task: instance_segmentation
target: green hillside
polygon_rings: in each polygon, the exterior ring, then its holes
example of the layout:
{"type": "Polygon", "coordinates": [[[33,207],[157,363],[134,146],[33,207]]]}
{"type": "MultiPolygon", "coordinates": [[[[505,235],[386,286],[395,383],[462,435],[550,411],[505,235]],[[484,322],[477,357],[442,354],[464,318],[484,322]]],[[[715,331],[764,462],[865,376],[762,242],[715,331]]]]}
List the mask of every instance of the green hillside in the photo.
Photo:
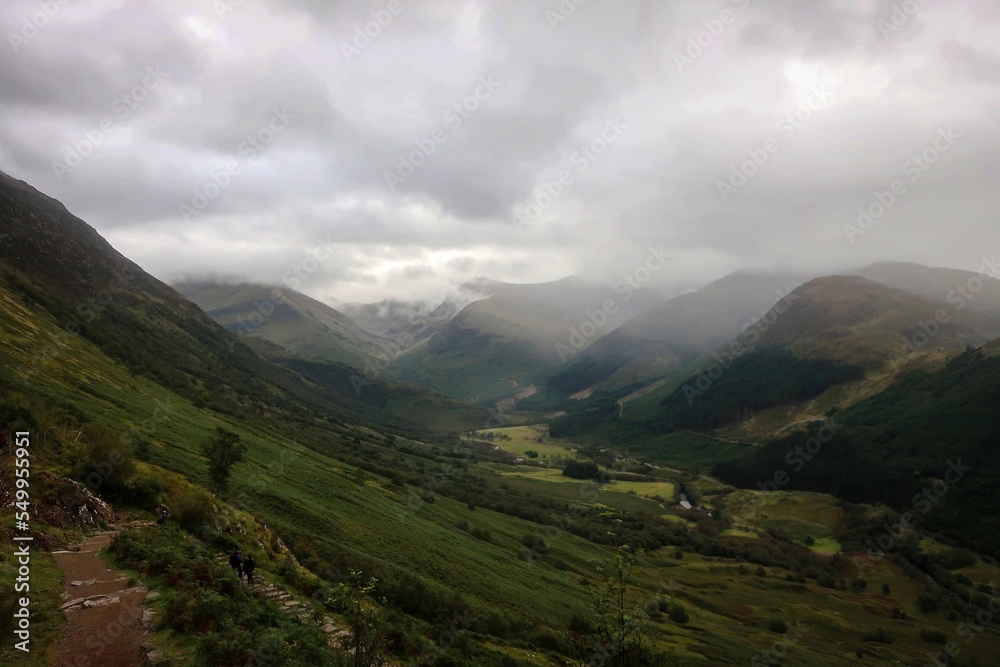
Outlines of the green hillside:
{"type": "Polygon", "coordinates": [[[286,287],[245,284],[230,285],[215,283],[184,283],[174,286],[178,291],[196,304],[213,319],[229,331],[245,336],[262,338],[294,352],[347,364],[360,368],[374,364],[384,365],[389,355],[395,352],[389,341],[380,339],[359,327],[347,316],[321,302],[286,287]]]}
{"type": "MultiPolygon", "coordinates": [[[[4,176],[0,180],[0,231],[15,237],[0,253],[0,437],[7,446],[12,431],[29,430],[33,439],[32,485],[39,547],[32,584],[45,607],[33,626],[39,641],[53,641],[66,614],[56,609],[58,578],[49,550],[68,545],[73,529],[56,521],[81,510],[65,488],[91,489],[126,516],[147,517],[160,504],[172,508],[178,528],[121,530],[112,545],[117,564],[162,593],[149,641],[177,665],[342,665],[348,654],[322,645],[318,635],[273,604],[242,591],[216,562],[238,544],[262,554],[261,577],[289,588],[318,617],[351,613],[333,594],[356,571],[375,580],[363,601],[379,629],[379,649],[398,665],[535,666],[612,661],[599,651],[606,636],[631,638],[613,661],[635,665],[733,665],[774,658],[776,645],[792,664],[854,665],[860,659],[914,664],[939,647],[936,636],[956,637],[952,613],[977,613],[1000,575],[996,562],[963,554],[927,533],[925,546],[936,553],[930,582],[906,560],[878,560],[860,578],[850,558],[864,552],[863,531],[891,517],[878,508],[838,504],[828,496],[743,494],[693,471],[648,462],[641,451],[626,453],[604,442],[559,444],[600,471],[596,480],[571,479],[552,458],[516,466],[478,439],[434,433],[401,423],[393,410],[439,410],[440,420],[468,421],[468,411],[452,417],[450,402],[427,407],[401,390],[378,410],[341,402],[345,367],[293,356],[277,366],[208,318],[197,308],[123,258],[59,204],[4,176]],[[212,495],[204,445],[222,427],[248,446],[246,460],[234,465],[228,490],[212,495]],[[624,586],[615,575],[617,563],[633,563],[624,586]],[[674,490],[698,504],[689,510],[674,504],[674,490]],[[128,281],[110,282],[118,265],[129,269],[128,281]],[[931,594],[936,606],[933,613],[922,600],[931,594]],[[947,584],[954,597],[932,587],[947,584]]],[[[672,438],[677,465],[731,458],[735,446],[699,436],[672,438]]],[[[11,516],[0,523],[0,573],[7,582],[15,569],[11,516]]],[[[974,644],[963,646],[962,659],[991,660],[999,635],[989,627],[974,644]]],[[[6,597],[0,628],[9,635],[12,617],[6,597]]],[[[506,435],[492,419],[475,429],[506,435]]],[[[0,661],[14,665],[9,645],[3,646],[0,661]]],[[[46,664],[40,651],[25,664],[46,664]]],[[[8,446],[0,462],[12,470],[8,446]]]]}
{"type": "Polygon", "coordinates": [[[601,336],[660,302],[661,297],[650,290],[638,290],[628,302],[606,287],[594,287],[574,277],[550,283],[527,285],[514,285],[482,280],[468,287],[492,296],[470,304],[429,338],[400,355],[392,364],[393,373],[400,379],[434,388],[451,396],[479,402],[490,402],[519,393],[523,388],[546,382],[564,363],[601,336]],[[616,304],[609,315],[599,307],[610,299],[616,304]],[[600,310],[597,326],[588,314],[600,310]]]}
{"type": "Polygon", "coordinates": [[[452,434],[478,428],[489,421],[490,415],[486,409],[458,401],[433,390],[419,386],[389,381],[378,373],[323,359],[296,354],[263,339],[249,339],[248,345],[266,359],[296,373],[311,383],[342,410],[349,411],[353,419],[361,423],[370,422],[377,416],[383,429],[392,424],[395,429],[412,429],[415,424],[423,427],[427,433],[452,434]]]}
{"type": "Polygon", "coordinates": [[[666,423],[674,427],[710,430],[731,422],[746,418],[762,410],[778,405],[803,401],[819,395],[832,386],[861,379],[864,373],[860,367],[836,363],[823,359],[801,359],[782,348],[764,348],[748,352],[734,359],[716,381],[707,376],[703,384],[696,380],[686,383],[663,400],[661,414],[666,423]]]}
{"type": "Polygon", "coordinates": [[[636,386],[669,376],[704,354],[713,350],[739,334],[742,327],[751,325],[754,318],[759,318],[780,299],[803,281],[800,276],[733,274],[712,283],[696,291],[676,297],[634,318],[619,328],[603,336],[580,355],[568,363],[548,383],[569,394],[595,385],[605,390],[636,386]]]}
{"type": "Polygon", "coordinates": [[[914,510],[921,516],[921,524],[1000,557],[1000,507],[993,489],[1000,470],[1000,443],[996,431],[996,410],[1000,402],[1000,360],[970,348],[936,372],[911,372],[887,390],[832,416],[839,428],[834,438],[811,456],[796,456],[813,432],[798,433],[774,442],[740,460],[718,465],[715,470],[722,478],[745,487],[771,479],[776,470],[790,470],[786,488],[828,492],[853,501],[883,502],[901,511],[914,510]],[[960,461],[965,468],[960,479],[953,479],[952,463],[960,461]],[[936,489],[928,498],[921,495],[926,488],[936,489]]]}
{"type": "Polygon", "coordinates": [[[959,350],[968,344],[980,344],[999,334],[994,318],[967,310],[940,313],[940,322],[935,319],[943,308],[934,302],[859,277],[833,276],[812,280],[795,291],[796,300],[786,313],[774,314],[774,324],[766,328],[757,338],[757,345],[788,346],[797,356],[822,358],[860,366],[869,371],[888,363],[924,351],[948,349],[959,350]]]}

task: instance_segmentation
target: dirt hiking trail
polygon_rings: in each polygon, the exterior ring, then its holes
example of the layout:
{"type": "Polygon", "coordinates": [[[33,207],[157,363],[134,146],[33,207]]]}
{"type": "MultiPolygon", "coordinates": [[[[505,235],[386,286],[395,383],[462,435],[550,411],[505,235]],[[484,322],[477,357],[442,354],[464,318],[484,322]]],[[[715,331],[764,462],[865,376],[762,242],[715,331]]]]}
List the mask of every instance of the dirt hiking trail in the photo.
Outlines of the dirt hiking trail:
{"type": "Polygon", "coordinates": [[[78,551],[55,551],[52,555],[65,575],[62,609],[67,612],[67,620],[58,645],[56,667],[137,667],[147,664],[143,649],[143,643],[148,633],[144,626],[142,601],[149,591],[141,586],[127,587],[128,578],[120,572],[109,568],[99,556],[98,551],[107,547],[114,532],[103,532],[85,540],[78,551]]]}

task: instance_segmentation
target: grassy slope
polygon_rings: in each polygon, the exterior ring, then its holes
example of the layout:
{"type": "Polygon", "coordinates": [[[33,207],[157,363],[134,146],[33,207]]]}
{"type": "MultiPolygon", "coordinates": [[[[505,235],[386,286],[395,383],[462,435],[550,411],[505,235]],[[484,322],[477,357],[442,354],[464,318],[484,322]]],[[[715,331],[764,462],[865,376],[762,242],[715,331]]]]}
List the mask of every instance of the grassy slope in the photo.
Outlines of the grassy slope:
{"type": "Polygon", "coordinates": [[[349,412],[356,421],[372,421],[372,415],[380,415],[379,422],[383,424],[393,423],[397,429],[404,429],[413,424],[421,425],[429,433],[455,433],[481,427],[489,421],[489,412],[483,408],[458,401],[433,390],[410,384],[393,382],[376,372],[362,370],[336,362],[294,354],[268,341],[252,338],[248,344],[263,357],[300,375],[317,386],[329,391],[329,395],[341,408],[349,412]]]}
{"type": "Polygon", "coordinates": [[[393,361],[392,370],[395,375],[410,382],[432,387],[448,395],[460,398],[487,401],[515,393],[518,387],[540,382],[558,362],[556,342],[566,344],[570,327],[580,325],[578,316],[528,301],[507,296],[496,296],[471,304],[434,335],[410,349],[393,361]]]}
{"type": "MultiPolygon", "coordinates": [[[[31,391],[54,404],[75,404],[97,421],[126,427],[147,423],[144,432],[151,436],[150,462],[181,473],[201,484],[207,483],[206,467],[199,453],[200,445],[218,424],[238,433],[250,448],[249,463],[237,467],[232,486],[245,491],[246,508],[264,519],[292,543],[298,538],[310,539],[323,553],[337,553],[350,562],[369,561],[395,569],[402,563],[414,571],[453,590],[464,590],[475,600],[508,600],[522,613],[536,612],[557,619],[568,600],[585,601],[583,591],[547,591],[548,602],[538,599],[538,591],[549,589],[538,578],[540,567],[525,575],[516,557],[518,539],[532,527],[525,522],[479,509],[474,513],[445,498],[434,504],[414,503],[409,492],[390,490],[386,480],[358,484],[343,465],[282,435],[281,428],[273,429],[197,409],[188,401],[147,380],[130,375],[80,337],[64,340],[59,364],[51,364],[31,379],[31,391]],[[474,522],[495,531],[499,544],[486,547],[454,529],[455,520],[468,514],[474,522]],[[459,571],[445,565],[459,553],[468,567],[459,571]],[[161,420],[148,422],[158,409],[165,415],[161,420]],[[499,586],[497,575],[509,581],[499,586]]],[[[3,322],[5,366],[21,367],[29,360],[19,351],[35,349],[58,335],[52,322],[29,333],[26,310],[1,291],[0,302],[13,317],[3,322]]],[[[581,562],[595,554],[594,547],[575,537],[566,540],[581,562]]],[[[563,578],[549,574],[547,580],[563,578]]]]}
{"type": "MultiPolygon", "coordinates": [[[[905,340],[919,340],[920,323],[933,319],[939,306],[924,299],[857,277],[834,276],[812,280],[792,293],[798,298],[785,313],[777,314],[775,323],[759,336],[758,346],[774,345],[787,346],[799,356],[821,358],[859,366],[868,370],[880,368],[895,355],[909,355],[904,350],[905,340]]],[[[951,319],[920,349],[937,350],[960,350],[969,344],[980,344],[991,338],[996,323],[991,319],[970,311],[951,313],[951,319]]]]}
{"type": "MultiPolygon", "coordinates": [[[[538,627],[562,630],[571,613],[584,611],[596,576],[593,560],[608,557],[609,550],[562,530],[551,536],[551,553],[528,564],[519,558],[522,535],[548,529],[508,515],[470,507],[439,495],[433,504],[420,499],[419,488],[432,491],[445,478],[457,474],[439,446],[407,441],[407,450],[388,447],[384,437],[362,426],[320,419],[319,402],[290,376],[269,368],[243,348],[228,349],[215,327],[166,291],[155,291],[154,304],[139,304],[133,310],[115,310],[119,341],[102,339],[113,331],[99,328],[92,339],[63,333],[58,319],[41,305],[58,288],[85,299],[91,290],[56,280],[49,290],[0,290],[1,309],[10,316],[0,319],[0,364],[6,373],[0,388],[6,400],[30,403],[55,436],[40,454],[62,468],[73,458],[73,429],[81,419],[100,422],[117,432],[134,427],[151,440],[148,457],[152,463],[201,483],[207,477],[199,446],[218,424],[237,432],[250,448],[250,460],[235,469],[233,499],[275,528],[300,553],[319,553],[319,566],[359,565],[390,575],[415,575],[443,594],[458,592],[476,613],[503,610],[538,627]],[[152,375],[171,363],[191,374],[165,380],[176,392],[142,373],[138,357],[127,364],[104,354],[94,341],[118,352],[168,342],[152,375]],[[227,414],[197,403],[204,394],[192,388],[189,378],[212,383],[213,376],[203,372],[209,361],[224,370],[239,410],[219,399],[227,414]],[[400,471],[423,470],[416,483],[399,486],[382,474],[358,473],[358,462],[389,461],[400,471]],[[489,544],[455,527],[460,520],[493,534],[489,544]],[[253,368],[282,384],[263,384],[253,368]],[[164,327],[177,336],[164,338],[153,325],[164,327]],[[292,409],[301,399],[316,411],[292,409]],[[220,355],[217,360],[196,356],[199,351],[220,355]],[[241,385],[241,372],[255,385],[241,385]]],[[[786,573],[774,568],[763,578],[738,574],[733,559],[687,554],[681,563],[666,549],[641,558],[634,601],[643,603],[666,593],[686,602],[693,620],[687,627],[655,624],[656,637],[709,664],[743,664],[755,651],[772,645],[777,636],[767,632],[765,620],[777,614],[815,629],[791,649],[796,659],[808,664],[851,664],[862,633],[884,622],[890,601],[913,609],[916,589],[900,584],[900,600],[881,600],[873,593],[851,594],[781,580],[786,573]],[[664,593],[671,581],[679,587],[664,593]]],[[[921,658],[927,647],[911,637],[919,627],[951,628],[942,618],[926,618],[898,630],[908,640],[879,652],[908,663],[921,658]]],[[[477,463],[473,471],[484,479],[480,492],[498,494],[504,471],[477,463]]],[[[613,491],[599,496],[601,504],[653,502],[613,491]]],[[[989,656],[994,635],[988,635],[963,655],[989,656]]],[[[984,576],[994,577],[991,565],[980,564],[984,576]]],[[[70,250],[66,262],[83,261],[70,250]]],[[[65,303],[54,303],[55,311],[65,312],[65,303]]],[[[538,651],[534,664],[545,664],[538,651]]]]}
{"type": "Polygon", "coordinates": [[[691,293],[676,297],[634,318],[619,328],[599,339],[589,348],[567,364],[553,379],[553,383],[572,393],[593,385],[609,390],[652,380],[678,371],[687,363],[738,334],[741,326],[755,316],[759,316],[774,304],[780,294],[802,283],[802,278],[791,276],[757,276],[733,274],[691,293]]]}
{"type": "MultiPolygon", "coordinates": [[[[914,372],[903,377],[884,392],[871,397],[834,416],[841,428],[834,440],[791,477],[789,488],[836,492],[851,500],[885,502],[901,510],[923,508],[913,500],[914,495],[946,475],[950,461],[960,461],[969,468],[955,484],[920,515],[935,529],[997,555],[1000,543],[997,539],[998,514],[995,495],[990,491],[1000,470],[1000,452],[995,427],[996,406],[1000,400],[1000,359],[986,357],[977,351],[967,352],[949,362],[944,369],[931,373],[914,372]]],[[[755,479],[768,479],[774,470],[786,468],[785,454],[809,436],[800,432],[771,443],[737,463],[720,466],[729,480],[752,486],[755,479]]]]}
{"type": "MultiPolygon", "coordinates": [[[[482,509],[473,510],[443,497],[430,505],[392,489],[385,479],[371,478],[360,484],[346,468],[274,431],[205,412],[151,382],[128,375],[121,366],[105,358],[83,339],[66,340],[61,365],[51,365],[35,378],[34,388],[53,402],[70,401],[110,422],[137,423],[148,418],[155,406],[170,406],[170,417],[151,427],[153,462],[203,481],[204,475],[196,447],[216,423],[237,431],[251,446],[251,463],[237,468],[233,487],[246,492],[245,505],[291,542],[308,538],[323,554],[337,554],[330,563],[378,563],[390,569],[401,565],[461,594],[479,610],[502,609],[558,630],[573,611],[582,612],[587,606],[588,588],[579,582],[594,578],[591,559],[605,557],[607,550],[563,532],[554,537],[550,554],[529,565],[518,558],[520,536],[538,530],[536,525],[482,509]],[[492,532],[495,542],[489,545],[454,527],[459,520],[492,532]],[[71,381],[79,372],[88,380],[71,381]]],[[[686,605],[693,620],[685,629],[669,623],[653,625],[656,633],[694,659],[701,655],[710,664],[740,664],[752,652],[768,648],[777,638],[760,626],[773,616],[802,621],[809,629],[790,654],[813,664],[849,664],[848,649],[837,642],[887,622],[882,616],[891,605],[913,608],[917,589],[908,595],[906,577],[887,565],[878,575],[894,583],[892,600],[873,593],[847,594],[780,581],[780,570],[765,579],[735,572],[735,563],[688,554],[682,562],[655,553],[642,560],[635,600],[641,603],[661,595],[660,587],[672,584],[679,587],[671,594],[686,605]]],[[[3,350],[14,357],[42,341],[23,338],[26,326],[5,326],[4,335],[17,344],[3,350]]],[[[919,656],[925,645],[916,639],[886,649],[886,653],[906,660],[919,656]]],[[[892,629],[908,638],[917,632],[917,624],[892,629]]],[[[43,339],[54,332],[43,325],[33,332],[43,339]]],[[[4,302],[4,306],[24,317],[16,303],[4,302]]],[[[968,653],[988,646],[986,639],[968,653]]],[[[636,503],[651,502],[622,494],[636,503]]],[[[857,638],[848,645],[865,647],[857,638]]]]}
{"type": "Polygon", "coordinates": [[[357,326],[350,318],[325,304],[289,288],[249,284],[225,285],[214,283],[193,283],[175,286],[179,292],[195,303],[211,317],[226,329],[240,334],[263,338],[294,352],[360,367],[372,362],[385,363],[387,343],[357,326]]]}
{"type": "MultiPolygon", "coordinates": [[[[952,319],[924,347],[904,349],[904,343],[920,332],[919,322],[931,320],[939,306],[923,298],[858,277],[833,276],[810,281],[794,291],[789,311],[775,314],[772,324],[758,333],[736,339],[755,350],[768,345],[788,346],[797,355],[859,365],[867,370],[864,380],[836,386],[809,400],[795,401],[760,412],[736,423],[728,424],[715,432],[723,438],[757,441],[781,434],[798,424],[824,416],[830,410],[841,409],[881,392],[906,371],[939,369],[952,356],[969,344],[978,344],[986,341],[996,325],[992,317],[970,310],[950,312],[952,319]]],[[[677,391],[698,370],[707,371],[718,364],[718,357],[709,354],[690,364],[661,386],[626,405],[629,419],[658,421],[663,418],[660,404],[677,391]]],[[[723,355],[728,345],[717,351],[723,355]]]]}

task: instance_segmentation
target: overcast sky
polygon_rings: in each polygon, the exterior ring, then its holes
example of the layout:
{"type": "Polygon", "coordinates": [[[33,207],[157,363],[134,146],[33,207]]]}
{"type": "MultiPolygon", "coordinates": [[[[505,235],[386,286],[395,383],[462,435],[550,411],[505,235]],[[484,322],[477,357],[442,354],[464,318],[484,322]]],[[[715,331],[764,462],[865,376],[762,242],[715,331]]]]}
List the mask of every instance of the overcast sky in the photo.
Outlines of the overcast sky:
{"type": "Polygon", "coordinates": [[[512,282],[538,282],[574,275],[609,286],[646,262],[652,245],[670,258],[653,280],[665,290],[704,283],[740,268],[779,268],[824,273],[892,259],[974,270],[1000,248],[1000,4],[992,0],[732,0],[696,2],[630,0],[409,0],[342,3],[270,0],[5,1],[0,19],[0,169],[61,200],[125,254],[162,280],[206,276],[280,283],[299,267],[299,289],[322,300],[373,301],[388,297],[434,299],[445,284],[480,276],[512,282]],[[859,226],[859,206],[874,214],[859,226]]]}

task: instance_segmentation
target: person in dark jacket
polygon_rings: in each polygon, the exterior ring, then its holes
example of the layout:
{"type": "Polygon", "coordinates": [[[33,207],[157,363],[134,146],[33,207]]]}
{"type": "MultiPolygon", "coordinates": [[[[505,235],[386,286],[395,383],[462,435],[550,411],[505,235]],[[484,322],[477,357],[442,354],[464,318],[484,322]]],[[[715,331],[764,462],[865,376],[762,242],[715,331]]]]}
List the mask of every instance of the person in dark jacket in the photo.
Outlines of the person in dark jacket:
{"type": "Polygon", "coordinates": [[[254,584],[253,579],[253,573],[255,569],[256,565],[254,560],[251,555],[247,555],[243,563],[243,570],[246,575],[247,582],[252,586],[254,584]]]}
{"type": "Polygon", "coordinates": [[[229,559],[229,563],[239,579],[243,579],[244,559],[242,550],[238,548],[231,555],[229,559]]]}

